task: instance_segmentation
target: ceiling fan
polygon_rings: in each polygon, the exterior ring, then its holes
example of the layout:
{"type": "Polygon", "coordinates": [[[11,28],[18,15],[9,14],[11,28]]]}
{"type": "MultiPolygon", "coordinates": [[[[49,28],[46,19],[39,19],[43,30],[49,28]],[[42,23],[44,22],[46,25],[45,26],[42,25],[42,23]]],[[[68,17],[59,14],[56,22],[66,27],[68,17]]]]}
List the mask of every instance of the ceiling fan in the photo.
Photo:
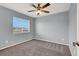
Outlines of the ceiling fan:
{"type": "Polygon", "coordinates": [[[36,12],[37,15],[40,15],[43,11],[45,13],[49,13],[49,11],[43,9],[49,6],[50,4],[51,3],[47,3],[43,6],[42,7],[40,3],[38,3],[36,7],[33,3],[32,6],[33,8],[34,6],[35,10],[31,10],[27,12],[36,12]]]}

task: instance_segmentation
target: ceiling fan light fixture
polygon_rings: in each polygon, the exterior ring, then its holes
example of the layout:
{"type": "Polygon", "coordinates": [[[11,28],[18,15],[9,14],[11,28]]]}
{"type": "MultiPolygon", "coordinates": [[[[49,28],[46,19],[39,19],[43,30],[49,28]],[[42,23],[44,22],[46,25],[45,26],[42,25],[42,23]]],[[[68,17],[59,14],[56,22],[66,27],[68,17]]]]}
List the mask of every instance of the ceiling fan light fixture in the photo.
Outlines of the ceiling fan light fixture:
{"type": "Polygon", "coordinates": [[[36,13],[36,15],[38,15],[42,14],[41,10],[37,10],[36,13]]]}

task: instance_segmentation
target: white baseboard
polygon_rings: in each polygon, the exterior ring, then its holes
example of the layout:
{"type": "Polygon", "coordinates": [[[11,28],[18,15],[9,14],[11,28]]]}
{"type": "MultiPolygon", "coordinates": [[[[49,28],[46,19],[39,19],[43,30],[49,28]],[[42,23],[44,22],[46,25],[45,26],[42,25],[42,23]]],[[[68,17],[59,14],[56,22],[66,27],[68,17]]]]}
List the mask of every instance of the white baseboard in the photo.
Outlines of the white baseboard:
{"type": "Polygon", "coordinates": [[[27,40],[16,43],[9,45],[3,46],[5,47],[0,48],[0,50],[11,47],[22,43],[32,40],[33,39],[29,39],[27,40]]]}
{"type": "Polygon", "coordinates": [[[41,38],[35,38],[33,39],[45,41],[53,43],[56,43],[64,45],[69,46],[69,44],[65,44],[56,42],[55,41],[45,40],[41,38]]]}

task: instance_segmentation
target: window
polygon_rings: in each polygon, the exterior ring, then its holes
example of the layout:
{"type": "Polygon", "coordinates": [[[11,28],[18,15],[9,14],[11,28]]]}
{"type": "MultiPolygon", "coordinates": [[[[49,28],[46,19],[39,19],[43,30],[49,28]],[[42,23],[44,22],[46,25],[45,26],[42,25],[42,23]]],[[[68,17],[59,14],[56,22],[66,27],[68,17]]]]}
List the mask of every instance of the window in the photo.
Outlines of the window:
{"type": "Polygon", "coordinates": [[[30,32],[30,20],[24,19],[17,17],[13,17],[13,32],[16,33],[25,33],[30,32]]]}

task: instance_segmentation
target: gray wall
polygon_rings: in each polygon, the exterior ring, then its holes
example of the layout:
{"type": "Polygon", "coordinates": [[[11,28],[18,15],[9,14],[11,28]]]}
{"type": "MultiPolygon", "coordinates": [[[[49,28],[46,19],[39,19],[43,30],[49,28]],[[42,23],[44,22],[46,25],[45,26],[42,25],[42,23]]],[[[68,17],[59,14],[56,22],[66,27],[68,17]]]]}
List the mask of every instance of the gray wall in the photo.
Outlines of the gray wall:
{"type": "Polygon", "coordinates": [[[69,41],[68,43],[68,23],[69,19],[68,16],[68,12],[61,12],[63,13],[59,13],[47,16],[36,19],[36,38],[38,39],[47,41],[51,42],[55,42],[56,43],[68,45],[69,41]]]}
{"type": "Polygon", "coordinates": [[[34,30],[34,21],[35,23],[34,18],[32,18],[30,17],[19,13],[8,9],[0,6],[0,49],[4,48],[5,47],[9,47],[9,46],[17,44],[23,42],[27,41],[33,38],[34,30]],[[13,34],[12,23],[12,17],[15,16],[23,18],[30,19],[31,24],[30,27],[31,25],[30,29],[31,27],[31,32],[29,33],[15,34],[13,34]],[[7,42],[8,40],[8,44],[7,42]]]}
{"type": "Polygon", "coordinates": [[[69,44],[71,47],[71,51],[73,55],[76,55],[76,51],[74,46],[73,48],[73,41],[74,43],[77,39],[77,9],[76,4],[71,4],[69,14],[69,44]]]}

